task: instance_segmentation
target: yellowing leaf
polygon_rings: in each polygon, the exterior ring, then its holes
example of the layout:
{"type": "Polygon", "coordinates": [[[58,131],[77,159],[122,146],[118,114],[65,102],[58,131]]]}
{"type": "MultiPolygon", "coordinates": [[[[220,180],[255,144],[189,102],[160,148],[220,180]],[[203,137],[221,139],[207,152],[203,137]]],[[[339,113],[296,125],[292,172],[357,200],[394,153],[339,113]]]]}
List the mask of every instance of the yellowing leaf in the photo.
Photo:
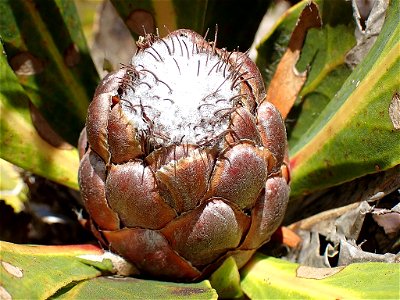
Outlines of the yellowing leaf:
{"type": "Polygon", "coordinates": [[[74,281],[78,281],[102,275],[100,271],[84,261],[78,258],[79,255],[88,254],[101,254],[103,251],[97,247],[90,245],[62,246],[27,246],[8,243],[0,241],[0,278],[2,288],[14,299],[45,299],[51,296],[59,289],[69,284],[74,281]]]}
{"type": "Polygon", "coordinates": [[[119,278],[118,277],[100,277],[78,283],[71,288],[63,291],[54,297],[56,299],[140,299],[196,299],[217,299],[217,294],[211,287],[208,281],[204,281],[197,283],[181,283],[165,282],[132,278],[119,278]]]}
{"type": "Polygon", "coordinates": [[[257,254],[252,260],[242,271],[242,286],[245,293],[250,299],[339,299],[397,299],[399,295],[400,271],[398,264],[378,263],[359,263],[335,269],[315,268],[305,270],[305,269],[297,264],[259,254],[257,254]]]}
{"type": "Polygon", "coordinates": [[[61,149],[53,146],[44,140],[38,133],[33,125],[29,108],[30,101],[21,85],[19,83],[15,74],[8,65],[2,46],[0,44],[0,78],[1,82],[0,89],[0,112],[2,117],[0,121],[0,157],[26,170],[42,176],[72,188],[78,189],[77,176],[79,161],[77,150],[75,148],[69,149],[61,149]]]}
{"type": "MultiPolygon", "coordinates": [[[[400,164],[400,132],[394,129],[389,113],[393,95],[398,88],[400,83],[398,73],[400,69],[400,25],[398,21],[400,10],[399,1],[392,0],[390,5],[384,26],[375,44],[363,61],[352,73],[333,98],[297,143],[291,150],[292,184],[292,196],[298,196],[346,182],[362,176],[390,168],[400,164]]],[[[291,205],[296,206],[293,200],[291,205]]]]}

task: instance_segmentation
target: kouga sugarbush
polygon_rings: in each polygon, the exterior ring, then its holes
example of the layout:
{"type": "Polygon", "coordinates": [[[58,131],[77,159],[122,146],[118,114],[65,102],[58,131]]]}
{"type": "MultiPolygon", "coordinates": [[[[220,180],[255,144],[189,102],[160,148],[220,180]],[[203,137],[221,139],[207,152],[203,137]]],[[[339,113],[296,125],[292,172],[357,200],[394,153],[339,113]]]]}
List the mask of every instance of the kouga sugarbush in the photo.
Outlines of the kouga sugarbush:
{"type": "Polygon", "coordinates": [[[144,274],[170,280],[188,281],[204,278],[230,255],[235,259],[239,268],[247,262],[259,247],[266,243],[282,221],[289,197],[289,175],[286,132],[283,120],[278,110],[266,100],[264,82],[256,66],[245,53],[216,48],[216,40],[210,42],[194,31],[181,29],[173,32],[163,38],[150,34],[139,39],[137,52],[129,65],[123,65],[120,70],[108,74],[100,83],[89,107],[86,124],[79,142],[81,160],[79,174],[79,181],[84,204],[91,217],[92,230],[104,246],[126,258],[144,274]]]}

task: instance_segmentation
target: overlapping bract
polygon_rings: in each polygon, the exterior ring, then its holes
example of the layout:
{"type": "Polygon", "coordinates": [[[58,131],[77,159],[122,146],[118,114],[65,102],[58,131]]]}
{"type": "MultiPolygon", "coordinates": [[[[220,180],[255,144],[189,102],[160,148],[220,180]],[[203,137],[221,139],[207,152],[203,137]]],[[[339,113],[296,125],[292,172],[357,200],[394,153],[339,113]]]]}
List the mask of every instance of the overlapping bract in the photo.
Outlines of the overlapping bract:
{"type": "MultiPolygon", "coordinates": [[[[79,179],[84,204],[92,219],[93,231],[103,244],[126,258],[145,274],[172,280],[193,280],[203,277],[218,266],[229,254],[235,258],[239,267],[243,266],[260,246],[267,242],[282,220],[289,196],[289,170],[287,164],[287,144],[284,123],[278,111],[271,103],[264,101],[265,93],[263,81],[255,64],[244,53],[216,49],[214,45],[205,41],[200,35],[188,30],[181,30],[171,33],[169,37],[185,36],[192,40],[198,51],[212,51],[240,74],[241,101],[235,102],[228,116],[229,126],[222,135],[205,144],[174,143],[156,147],[150,145],[145,133],[139,131],[122,107],[127,100],[120,100],[121,90],[126,89],[131,75],[129,66],[106,76],[97,89],[89,109],[86,126],[80,140],[81,161],[79,179]]],[[[139,52],[147,49],[161,38],[150,36],[139,44],[139,52]]]]}

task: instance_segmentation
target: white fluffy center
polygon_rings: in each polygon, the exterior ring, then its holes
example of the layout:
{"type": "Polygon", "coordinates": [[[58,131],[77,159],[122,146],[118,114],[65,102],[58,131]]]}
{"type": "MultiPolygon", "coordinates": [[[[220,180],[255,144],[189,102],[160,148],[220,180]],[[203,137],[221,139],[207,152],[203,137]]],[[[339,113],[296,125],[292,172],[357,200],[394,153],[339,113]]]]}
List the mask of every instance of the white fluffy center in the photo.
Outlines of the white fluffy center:
{"type": "Polygon", "coordinates": [[[224,133],[229,125],[230,114],[235,104],[239,99],[240,89],[235,82],[235,72],[234,68],[210,49],[200,51],[187,36],[173,36],[158,40],[150,47],[138,53],[132,60],[132,64],[136,72],[136,78],[132,77],[131,88],[126,89],[123,99],[123,109],[140,134],[145,134],[151,138],[154,143],[165,146],[175,143],[201,144],[213,141],[224,133]]]}

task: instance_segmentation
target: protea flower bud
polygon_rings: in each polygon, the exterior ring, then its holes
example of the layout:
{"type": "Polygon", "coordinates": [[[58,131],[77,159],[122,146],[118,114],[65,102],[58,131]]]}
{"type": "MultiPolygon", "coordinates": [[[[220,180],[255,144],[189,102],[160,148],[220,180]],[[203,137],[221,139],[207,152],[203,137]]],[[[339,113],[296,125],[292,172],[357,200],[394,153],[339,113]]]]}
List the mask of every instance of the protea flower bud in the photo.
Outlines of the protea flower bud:
{"type": "Polygon", "coordinates": [[[97,89],[88,112],[86,128],[80,141],[81,164],[79,178],[84,204],[92,219],[94,232],[104,245],[129,260],[143,273],[170,280],[195,280],[208,274],[228,256],[234,256],[239,267],[243,266],[260,246],[267,242],[282,220],[289,196],[286,135],[284,123],[277,109],[265,99],[265,90],[262,78],[256,66],[245,53],[216,48],[215,42],[208,42],[201,36],[190,30],[177,30],[162,38],[148,34],[138,42],[138,50],[131,63],[105,77],[97,89]]]}

